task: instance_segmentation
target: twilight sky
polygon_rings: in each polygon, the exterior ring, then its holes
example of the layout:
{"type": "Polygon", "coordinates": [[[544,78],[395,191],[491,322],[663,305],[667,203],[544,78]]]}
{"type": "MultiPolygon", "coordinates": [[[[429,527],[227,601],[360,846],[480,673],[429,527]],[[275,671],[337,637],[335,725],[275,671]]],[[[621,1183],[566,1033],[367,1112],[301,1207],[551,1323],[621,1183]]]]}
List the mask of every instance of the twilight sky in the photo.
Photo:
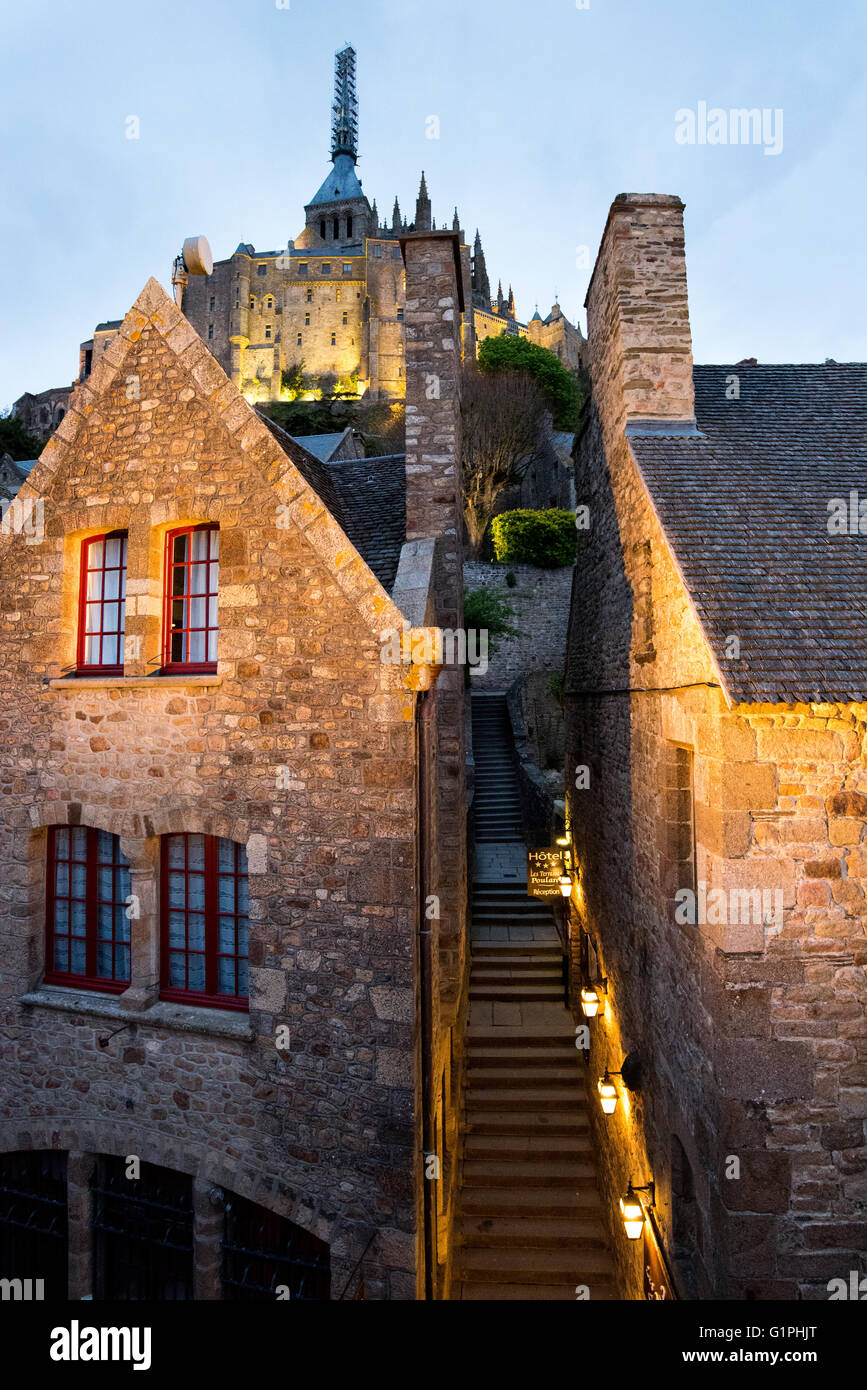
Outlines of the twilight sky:
{"type": "Polygon", "coordinates": [[[333,51],[350,41],[358,51],[361,175],[366,193],[389,219],[395,193],[411,218],[422,166],[438,223],[458,205],[468,235],[480,226],[491,280],[513,283],[519,317],[548,312],[557,290],[566,315],[586,327],[583,300],[610,201],[620,191],[677,193],[684,199],[693,340],[697,361],[848,361],[867,357],[867,276],[864,271],[867,9],[857,0],[729,0],[723,5],[687,0],[571,0],[288,0],[79,0],[0,0],[0,104],[5,196],[0,202],[0,411],[24,391],[69,383],[78,370],[78,345],[101,319],[122,317],[150,274],[169,286],[172,260],[186,235],[205,233],[219,259],[244,239],[264,251],[283,245],[303,227],[303,207],[328,173],[333,51]],[[762,144],[678,143],[676,112],[698,111],[758,107],[769,112],[768,144],[782,140],[782,152],[766,155],[762,144]],[[140,139],[127,139],[129,116],[139,117],[140,139]]]}

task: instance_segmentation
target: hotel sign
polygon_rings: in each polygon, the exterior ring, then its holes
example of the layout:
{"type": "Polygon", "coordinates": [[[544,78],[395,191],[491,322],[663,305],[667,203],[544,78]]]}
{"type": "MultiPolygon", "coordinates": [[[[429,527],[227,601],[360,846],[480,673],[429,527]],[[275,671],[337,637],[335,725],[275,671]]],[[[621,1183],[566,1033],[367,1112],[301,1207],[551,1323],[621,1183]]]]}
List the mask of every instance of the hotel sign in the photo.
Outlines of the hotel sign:
{"type": "Polygon", "coordinates": [[[563,872],[562,855],[560,849],[532,849],[527,851],[527,895],[545,899],[561,898],[559,879],[563,872]]]}

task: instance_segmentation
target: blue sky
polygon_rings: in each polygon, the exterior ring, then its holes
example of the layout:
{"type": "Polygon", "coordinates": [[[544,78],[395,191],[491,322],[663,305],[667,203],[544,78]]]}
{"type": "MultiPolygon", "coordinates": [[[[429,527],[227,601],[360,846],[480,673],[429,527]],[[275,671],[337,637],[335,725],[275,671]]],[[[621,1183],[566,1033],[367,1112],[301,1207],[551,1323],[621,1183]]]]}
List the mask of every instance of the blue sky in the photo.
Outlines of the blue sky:
{"type": "Polygon", "coordinates": [[[480,226],[491,278],[513,283],[520,317],[548,310],[557,290],[566,315],[584,325],[585,245],[592,265],[610,201],[621,190],[677,193],[684,198],[692,326],[696,360],[843,361],[867,357],[863,132],[867,126],[864,7],[856,0],[729,0],[723,5],[682,0],[563,0],[299,0],[279,9],[277,0],[83,0],[74,6],[57,0],[4,1],[0,23],[0,105],[5,193],[0,210],[0,410],[23,392],[68,383],[77,372],[78,346],[98,321],[123,315],[151,273],[168,285],[172,258],[186,235],[205,233],[219,259],[245,239],[264,251],[285,244],[303,226],[303,206],[327,174],[333,53],[348,41],[358,48],[361,172],[366,191],[389,216],[395,192],[411,214],[422,166],[438,221],[458,204],[467,233],[480,226]],[[675,140],[675,112],[708,107],[783,110],[783,150],[775,157],[752,145],[682,145],[675,140]],[[125,138],[129,115],[140,118],[140,139],[125,138]],[[440,139],[427,139],[430,115],[439,117],[440,139]]]}

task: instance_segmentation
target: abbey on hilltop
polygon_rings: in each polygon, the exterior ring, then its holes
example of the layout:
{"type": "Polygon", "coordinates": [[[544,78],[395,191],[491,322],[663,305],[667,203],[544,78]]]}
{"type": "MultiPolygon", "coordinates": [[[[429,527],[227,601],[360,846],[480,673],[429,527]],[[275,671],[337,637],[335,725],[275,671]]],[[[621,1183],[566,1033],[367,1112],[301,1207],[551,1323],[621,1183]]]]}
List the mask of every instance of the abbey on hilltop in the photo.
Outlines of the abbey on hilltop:
{"type": "MultiPolygon", "coordinates": [[[[395,196],[390,224],[368,199],[358,175],[358,103],[355,84],[356,52],[349,46],[336,55],[330,172],[305,209],[305,228],[284,248],[261,252],[243,241],[229,258],[216,262],[210,277],[191,276],[183,292],[182,310],[235,385],[252,401],[277,400],[299,386],[301,374],[310,390],[339,386],[348,395],[365,395],[374,400],[402,400],[405,396],[405,279],[400,240],[407,232],[438,229],[423,172],[412,220],[406,219],[395,196]]],[[[584,342],[581,330],[567,320],[557,302],[544,321],[537,311],[529,323],[519,321],[512,288],[492,294],[479,230],[469,247],[455,207],[452,218],[438,227],[458,233],[465,308],[462,318],[462,347],[472,353],[486,336],[522,335],[554,351],[568,367],[578,367],[584,342]]],[[[22,395],[12,408],[28,429],[46,435],[62,421],[74,386],[86,380],[122,325],[120,319],[101,322],[80,348],[79,373],[72,385],[22,395]]]]}

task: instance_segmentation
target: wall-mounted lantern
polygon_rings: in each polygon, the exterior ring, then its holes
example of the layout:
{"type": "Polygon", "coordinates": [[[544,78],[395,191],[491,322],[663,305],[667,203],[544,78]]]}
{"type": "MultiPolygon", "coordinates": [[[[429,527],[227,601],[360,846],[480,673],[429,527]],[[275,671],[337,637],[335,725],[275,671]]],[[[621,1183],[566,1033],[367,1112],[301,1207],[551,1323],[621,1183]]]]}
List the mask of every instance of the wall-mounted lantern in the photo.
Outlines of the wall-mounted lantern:
{"type": "Polygon", "coordinates": [[[630,1180],[625,1197],[620,1199],[620,1209],[627,1237],[631,1240],[639,1239],[643,1230],[645,1219],[645,1207],[637,1193],[645,1192],[649,1194],[647,1202],[648,1209],[655,1205],[655,1183],[652,1181],[645,1185],[635,1188],[630,1180]]]}
{"type": "Polygon", "coordinates": [[[584,1015],[588,1019],[596,1016],[601,1008],[602,1002],[595,986],[591,986],[582,988],[580,998],[581,1008],[584,1015]]]}
{"type": "MultiPolygon", "coordinates": [[[[617,1103],[617,1089],[613,1082],[611,1072],[606,1068],[604,1075],[597,1083],[597,1087],[600,1099],[601,1108],[606,1115],[610,1115],[614,1113],[617,1103]]],[[[618,1071],[613,1075],[620,1075],[618,1071]]]]}
{"type": "Polygon", "coordinates": [[[624,1085],[632,1092],[640,1089],[642,1077],[642,1069],[641,1058],[637,1052],[630,1052],[624,1060],[619,1070],[611,1071],[606,1067],[604,1074],[597,1084],[602,1110],[608,1116],[615,1112],[618,1096],[612,1077],[620,1076],[624,1085]]]}

